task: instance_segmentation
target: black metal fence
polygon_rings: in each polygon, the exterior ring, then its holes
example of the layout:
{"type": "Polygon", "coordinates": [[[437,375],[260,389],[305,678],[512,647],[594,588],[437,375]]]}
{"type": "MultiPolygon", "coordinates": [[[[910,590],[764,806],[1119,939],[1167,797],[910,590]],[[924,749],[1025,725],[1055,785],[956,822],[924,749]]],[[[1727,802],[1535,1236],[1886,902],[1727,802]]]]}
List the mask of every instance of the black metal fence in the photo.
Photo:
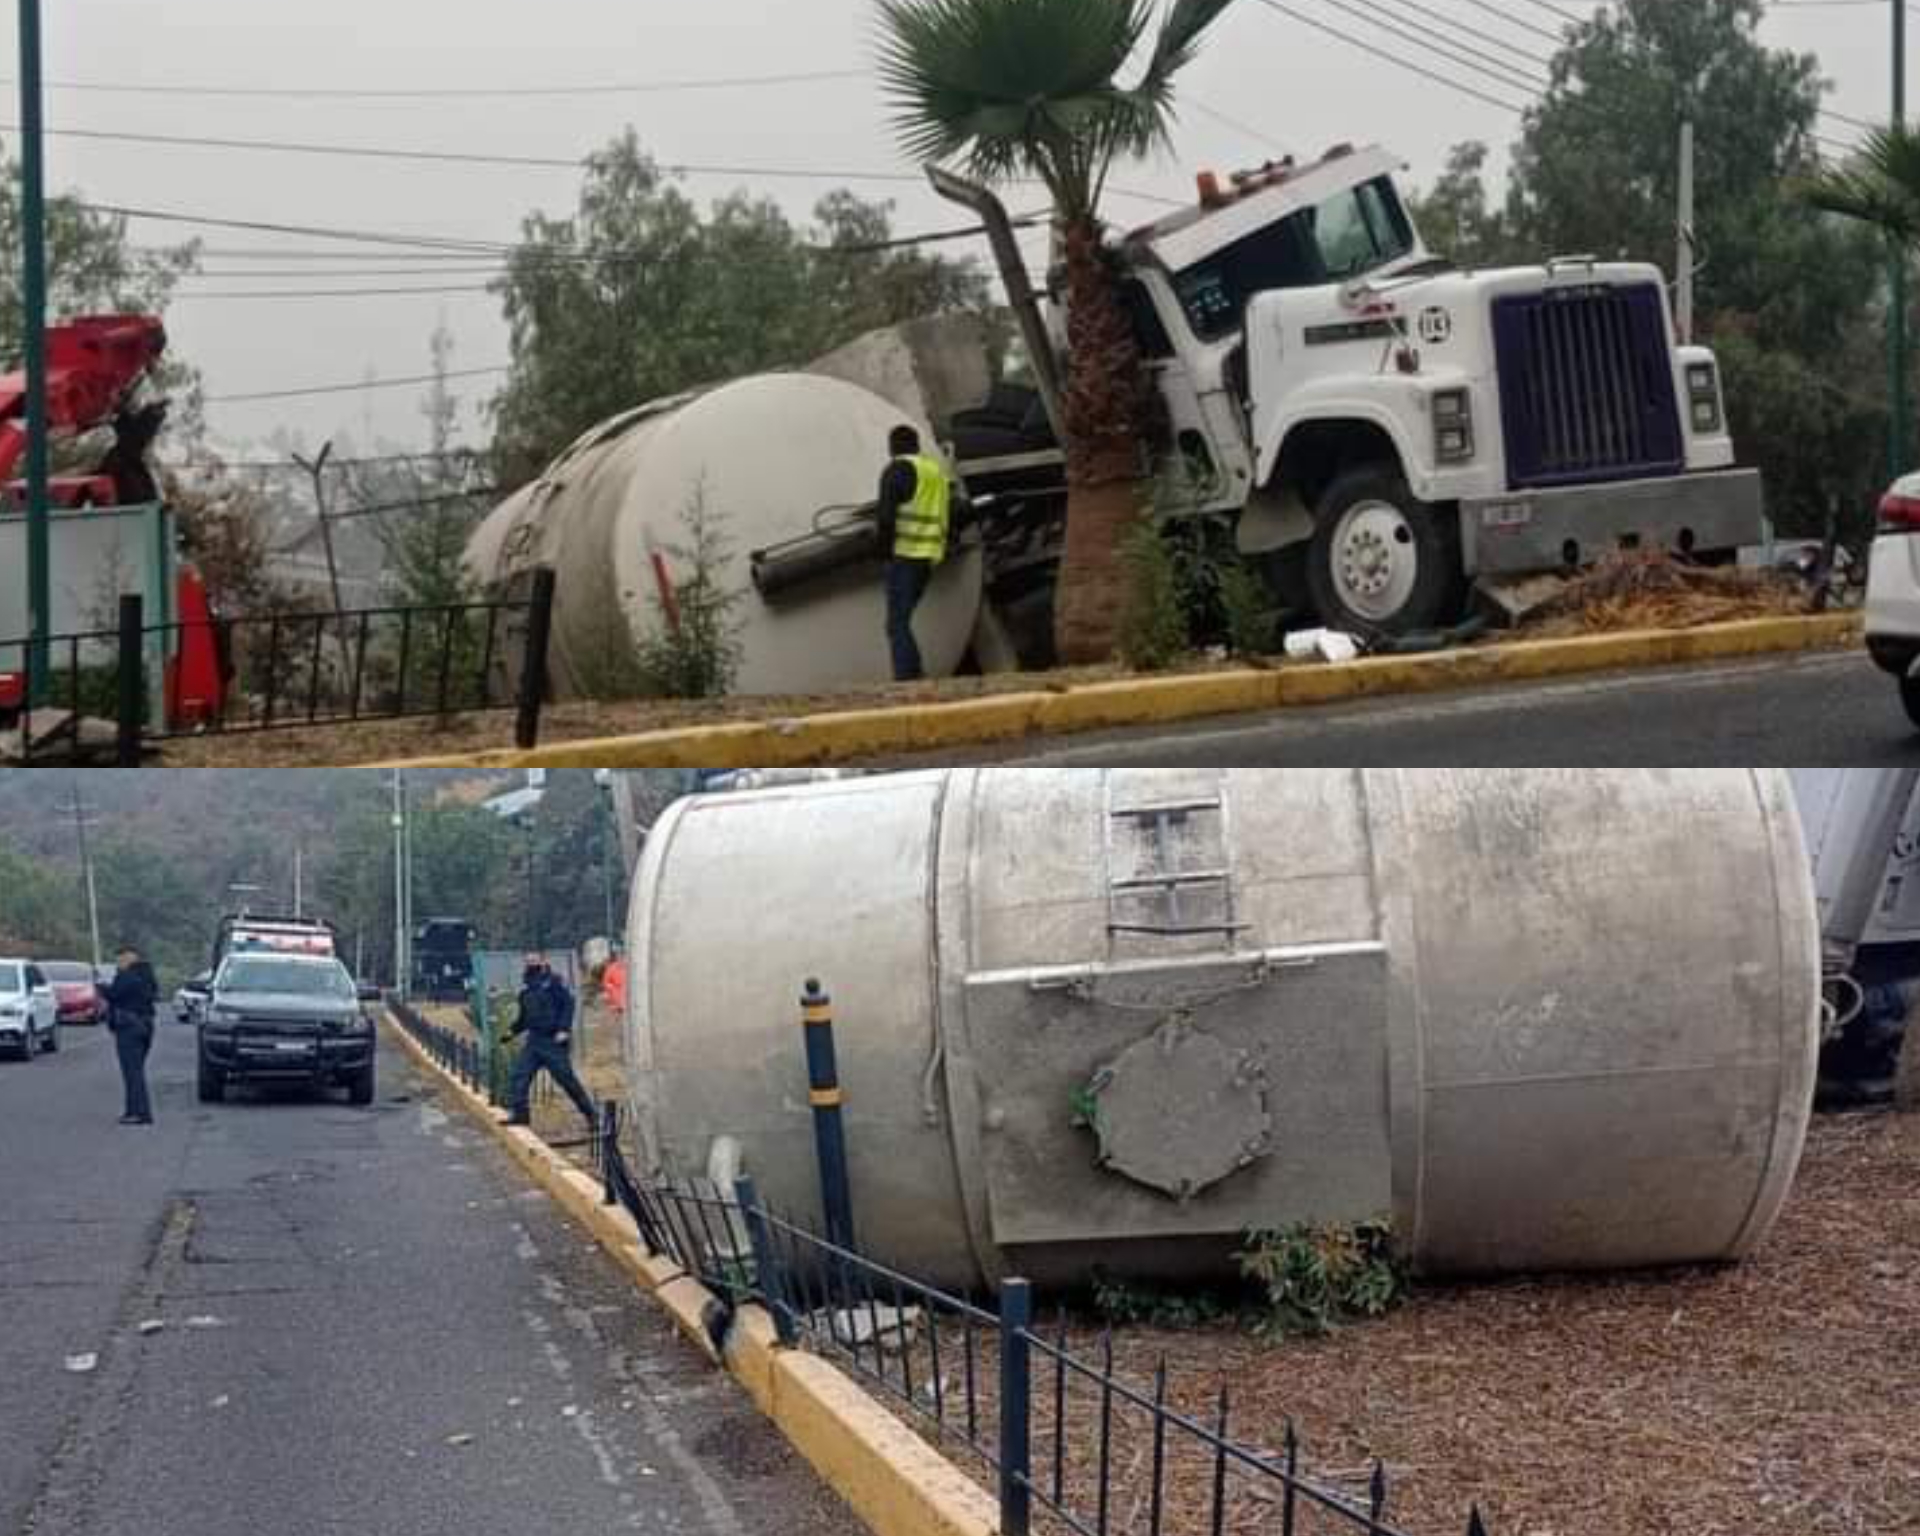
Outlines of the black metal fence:
{"type": "MultiPolygon", "coordinates": [[[[1002,1536],[1052,1529],[1084,1536],[1355,1536],[1406,1536],[1392,1519],[1390,1479],[1379,1460],[1345,1483],[1304,1471],[1305,1445],[1289,1419],[1273,1445],[1249,1438],[1224,1384],[1198,1412],[1178,1401],[1163,1357],[1143,1384],[1118,1365],[1112,1331],[1102,1331],[1090,1352],[1075,1349],[1064,1311],[1049,1330],[1035,1316],[1033,1290],[1025,1279],[1005,1278],[994,1298],[953,1294],[824,1236],[807,1223],[766,1204],[748,1177],[725,1189],[710,1181],[635,1176],[623,1140],[620,1107],[608,1101],[593,1135],[550,1144],[585,1148],[608,1203],[625,1208],[648,1252],[667,1258],[732,1308],[753,1301],[769,1312],[779,1340],[835,1360],[921,1424],[933,1440],[975,1461],[998,1492],[1002,1536]]],[[[395,1016],[439,1064],[470,1087],[487,1092],[487,1073],[477,1041],[396,1005],[395,1016]]],[[[1466,1536],[1488,1536],[1477,1506],[1466,1522],[1466,1536]]]]}
{"type": "MultiPolygon", "coordinates": [[[[1390,1477],[1376,1459],[1356,1487],[1341,1487],[1303,1472],[1303,1442],[1289,1420],[1275,1446],[1244,1438],[1224,1385],[1200,1413],[1176,1404],[1164,1358],[1143,1386],[1116,1367],[1113,1335],[1104,1331],[1089,1354],[1073,1349],[1064,1313],[1051,1330],[1036,1321],[1029,1282],[1007,1278],[991,1300],[953,1294],[825,1238],[805,1223],[767,1207],[748,1178],[726,1191],[708,1182],[634,1178],[621,1145],[617,1106],[608,1104],[596,1156],[610,1201],[626,1207],[649,1250],[668,1257],[732,1306],[751,1299],[769,1310],[780,1340],[832,1358],[919,1420],[935,1439],[979,1460],[998,1489],[1003,1536],[1020,1536],[1045,1525],[1083,1535],[1260,1532],[1289,1536],[1402,1536],[1390,1517],[1390,1477]]],[[[1487,1536],[1477,1507],[1466,1522],[1467,1536],[1487,1536]]]]}
{"type": "MultiPolygon", "coordinates": [[[[513,1057],[509,1050],[489,1051],[485,1041],[476,1034],[435,1023],[404,1002],[390,996],[385,1006],[435,1063],[469,1089],[485,1096],[492,1107],[503,1108],[507,1105],[513,1057]]],[[[530,1101],[536,1108],[551,1101],[556,1091],[544,1073],[534,1083],[530,1101]]],[[[597,1134],[571,1143],[550,1143],[555,1146],[570,1145],[592,1146],[597,1168],[601,1147],[597,1134]]]]}
{"type": "MultiPolygon", "coordinates": [[[[542,571],[525,600],[316,612],[283,612],[218,619],[209,625],[146,624],[140,596],[122,597],[118,628],[53,636],[48,642],[50,682],[38,711],[59,710],[70,719],[54,748],[76,758],[108,749],[126,767],[137,762],[142,744],[195,735],[238,734],[515,710],[517,745],[524,750],[537,745],[550,646],[554,584],[551,572],[542,571]],[[153,707],[155,656],[176,656],[195,629],[214,644],[223,681],[216,698],[177,701],[174,719],[153,707]],[[86,740],[80,721],[113,721],[112,742],[86,740]],[[517,669],[504,665],[517,651],[517,669]]],[[[25,741],[35,741],[33,704],[20,711],[25,741]]],[[[0,641],[0,652],[27,656],[30,640],[0,641]]]]}

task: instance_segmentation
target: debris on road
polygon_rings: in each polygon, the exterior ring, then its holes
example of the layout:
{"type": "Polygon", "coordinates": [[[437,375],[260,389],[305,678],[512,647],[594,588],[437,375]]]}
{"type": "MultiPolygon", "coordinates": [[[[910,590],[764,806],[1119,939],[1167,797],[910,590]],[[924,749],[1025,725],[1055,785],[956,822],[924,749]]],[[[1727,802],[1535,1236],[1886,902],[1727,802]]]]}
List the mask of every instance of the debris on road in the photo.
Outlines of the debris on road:
{"type": "Polygon", "coordinates": [[[137,1326],[137,1331],[142,1335],[148,1336],[156,1334],[164,1329],[166,1325],[164,1319],[151,1318],[142,1321],[137,1326]]]}
{"type": "Polygon", "coordinates": [[[66,1355],[64,1365],[69,1373],[84,1374],[94,1371],[98,1364],[98,1353],[86,1352],[66,1355]]]}
{"type": "Polygon", "coordinates": [[[473,1442],[474,1436],[470,1433],[463,1432],[447,1436],[446,1442],[449,1446],[458,1447],[465,1446],[473,1442]]]}
{"type": "Polygon", "coordinates": [[[1617,554],[1567,582],[1560,594],[1539,606],[1522,622],[1524,631],[1535,638],[1646,629],[1682,629],[1746,619],[1803,616],[1810,610],[1805,586],[1776,572],[1696,565],[1661,552],[1630,551],[1617,554]]]}
{"type": "Polygon", "coordinates": [[[1326,628],[1293,632],[1286,636],[1284,644],[1286,657],[1296,660],[1309,660],[1337,664],[1355,660],[1359,653],[1359,645],[1352,635],[1326,628]]]}

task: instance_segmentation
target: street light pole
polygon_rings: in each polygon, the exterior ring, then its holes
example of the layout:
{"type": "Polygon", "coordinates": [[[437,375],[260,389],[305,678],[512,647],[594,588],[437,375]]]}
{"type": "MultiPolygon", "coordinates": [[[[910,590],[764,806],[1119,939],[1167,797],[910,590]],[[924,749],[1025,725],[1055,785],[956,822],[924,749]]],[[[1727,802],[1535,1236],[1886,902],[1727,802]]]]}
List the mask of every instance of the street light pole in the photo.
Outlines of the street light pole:
{"type": "Polygon", "coordinates": [[[394,841],[394,866],[393,879],[394,901],[394,983],[397,995],[404,1001],[407,997],[408,977],[405,961],[406,927],[404,892],[404,823],[401,770],[394,769],[392,775],[392,800],[391,825],[394,841]]]}
{"type": "Polygon", "coordinates": [[[35,704],[45,704],[51,683],[51,579],[46,335],[47,295],[42,51],[39,0],[20,0],[18,22],[22,183],[23,343],[27,420],[26,487],[28,612],[30,641],[28,663],[30,696],[35,704]]]}
{"type": "MultiPolygon", "coordinates": [[[[1895,243],[1890,278],[1889,367],[1890,428],[1889,433],[1890,479],[1898,479],[1907,472],[1909,423],[1908,350],[1909,328],[1908,282],[1907,266],[1911,253],[1904,245],[1895,243]]],[[[1904,126],[1906,114],[1906,0],[1892,0],[1892,121],[1896,128],[1904,126]]]]}

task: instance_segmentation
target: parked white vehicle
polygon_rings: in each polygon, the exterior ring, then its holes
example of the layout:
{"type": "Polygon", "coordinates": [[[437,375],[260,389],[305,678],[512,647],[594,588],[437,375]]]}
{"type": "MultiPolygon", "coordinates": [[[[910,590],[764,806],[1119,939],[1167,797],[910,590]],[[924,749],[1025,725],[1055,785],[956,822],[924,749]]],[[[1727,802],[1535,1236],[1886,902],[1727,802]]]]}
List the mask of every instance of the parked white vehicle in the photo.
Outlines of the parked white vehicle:
{"type": "Polygon", "coordinates": [[[1884,496],[1878,510],[1877,532],[1870,554],[1865,615],[1866,643],[1873,661],[1897,680],[1903,705],[1914,724],[1920,726],[1920,604],[1920,473],[1897,480],[1884,496]]]}
{"type": "Polygon", "coordinates": [[[37,963],[19,959],[0,959],[0,1047],[16,1051],[23,1060],[31,1061],[40,1051],[53,1052],[60,1048],[57,1002],[51,982],[37,963]]]}

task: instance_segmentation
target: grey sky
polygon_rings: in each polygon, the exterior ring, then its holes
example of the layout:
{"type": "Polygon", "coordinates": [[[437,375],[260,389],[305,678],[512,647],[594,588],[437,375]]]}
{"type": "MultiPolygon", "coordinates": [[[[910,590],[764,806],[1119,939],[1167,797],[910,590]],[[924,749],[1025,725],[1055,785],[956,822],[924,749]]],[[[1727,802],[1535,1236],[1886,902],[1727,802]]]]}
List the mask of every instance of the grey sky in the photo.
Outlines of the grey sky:
{"type": "MultiPolygon", "coordinates": [[[[511,5],[455,0],[171,0],[45,0],[48,74],[53,80],[238,86],[402,88],[573,85],[863,67],[871,59],[871,0],[697,0],[553,0],[511,5]]],[[[364,102],[51,94],[54,127],[281,139],[524,155],[581,156],[630,123],[661,160],[777,167],[903,171],[873,82],[865,79],[753,90],[524,101],[364,102]]],[[[54,139],[49,152],[52,183],[105,201],[244,219],[509,240],[527,209],[567,210],[578,179],[573,171],[370,162],[54,139]]],[[[1272,134],[1276,148],[1314,152],[1337,139],[1380,139],[1406,157],[1416,180],[1430,179],[1449,143],[1478,136],[1503,147],[1513,134],[1512,114],[1411,75],[1250,0],[1239,0],[1185,84],[1185,96],[1272,134]]],[[[170,317],[177,346],[201,366],[213,395],[427,373],[427,336],[443,312],[457,339],[456,369],[506,361],[506,332],[489,294],[284,300],[181,299],[170,317]]],[[[1835,87],[1832,105],[1859,118],[1887,112],[1887,9],[1867,4],[1779,10],[1767,22],[1771,42],[1818,52],[1835,87]]],[[[248,442],[284,426],[316,442],[370,420],[378,435],[412,445],[424,440],[417,392],[396,391],[212,408],[218,436],[248,442]]],[[[1193,110],[1183,118],[1176,157],[1126,172],[1126,187],[1184,197],[1194,168],[1257,162],[1262,143],[1193,110]]],[[[686,185],[702,199],[748,184],[800,213],[837,181],[759,181],[698,175],[686,185]]],[[[901,229],[941,228],[958,213],[917,188],[847,180],[859,192],[897,197],[901,229]]],[[[1549,46],[1465,0],[1422,0],[1465,21],[1543,50],[1549,46]]],[[[1378,40],[1330,0],[1286,0],[1297,11],[1378,40]]],[[[313,247],[315,242],[207,231],[213,248],[313,247]]],[[[321,279],[266,283],[203,278],[198,289],[327,287],[321,279]]],[[[481,438],[477,407],[492,384],[464,384],[466,436],[481,438]]],[[[1552,27],[1538,0],[1499,0],[1500,9],[1552,27]]],[[[143,243],[174,239],[182,232],[147,223],[135,227],[143,243]]],[[[434,286],[434,279],[403,276],[348,286],[434,286]]],[[[1151,216],[1151,204],[1117,200],[1113,214],[1151,216]]],[[[251,263],[209,257],[209,269],[230,272],[251,263]]],[[[0,42],[14,58],[12,6],[0,42]]]]}

